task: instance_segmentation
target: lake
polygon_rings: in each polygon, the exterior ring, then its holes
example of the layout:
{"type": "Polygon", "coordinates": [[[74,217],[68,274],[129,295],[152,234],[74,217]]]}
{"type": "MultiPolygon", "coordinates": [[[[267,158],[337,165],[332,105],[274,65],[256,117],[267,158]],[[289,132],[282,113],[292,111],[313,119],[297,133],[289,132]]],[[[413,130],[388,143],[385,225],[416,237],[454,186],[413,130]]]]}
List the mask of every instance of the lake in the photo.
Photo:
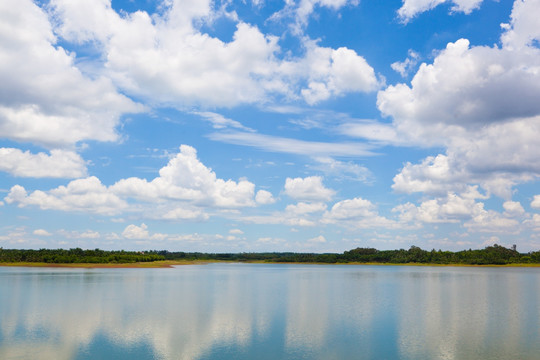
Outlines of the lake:
{"type": "Polygon", "coordinates": [[[254,264],[219,264],[189,265],[166,269],[88,269],[0,267],[0,359],[208,359],[457,359],[539,359],[540,350],[540,268],[435,267],[393,266],[254,264]]]}

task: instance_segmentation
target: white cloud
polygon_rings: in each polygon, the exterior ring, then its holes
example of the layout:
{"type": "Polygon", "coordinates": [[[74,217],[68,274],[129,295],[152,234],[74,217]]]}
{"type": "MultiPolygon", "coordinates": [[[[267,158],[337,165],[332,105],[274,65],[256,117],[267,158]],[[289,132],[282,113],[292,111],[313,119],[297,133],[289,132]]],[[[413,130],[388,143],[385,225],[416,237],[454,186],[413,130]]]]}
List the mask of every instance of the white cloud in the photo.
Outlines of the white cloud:
{"type": "Polygon", "coordinates": [[[87,230],[87,231],[80,233],[79,236],[80,238],[89,239],[96,239],[101,237],[101,235],[99,232],[90,230],[87,230]]]}
{"type": "Polygon", "coordinates": [[[375,75],[373,68],[368,64],[364,58],[360,56],[353,50],[342,47],[335,50],[328,48],[319,47],[314,44],[308,44],[308,50],[306,60],[307,69],[309,69],[308,87],[301,90],[302,95],[308,104],[314,104],[320,101],[325,100],[333,96],[338,96],[347,92],[370,92],[376,90],[380,85],[375,75]]]}
{"type": "Polygon", "coordinates": [[[519,0],[514,6],[510,24],[506,24],[501,39],[502,47],[471,46],[465,38],[449,44],[437,56],[432,64],[422,64],[409,85],[403,84],[393,85],[378,93],[377,104],[383,115],[392,117],[394,130],[401,141],[422,146],[443,146],[447,148],[446,153],[427,158],[415,165],[407,164],[394,179],[394,190],[409,192],[419,191],[433,194],[437,193],[461,191],[469,184],[478,184],[489,193],[510,200],[514,185],[537,179],[540,175],[539,145],[540,129],[540,74],[540,49],[532,45],[532,41],[539,38],[540,32],[532,25],[530,13],[536,14],[540,9],[540,2],[534,1],[523,3],[519,0]]]}
{"type": "Polygon", "coordinates": [[[274,212],[270,215],[256,216],[245,216],[240,220],[247,222],[259,224],[279,224],[291,226],[311,227],[316,225],[320,219],[323,212],[327,209],[327,205],[322,202],[298,202],[300,203],[287,205],[284,212],[274,212]]]}
{"type": "Polygon", "coordinates": [[[291,226],[312,227],[317,224],[317,219],[310,219],[304,214],[299,215],[288,212],[285,213],[281,212],[275,212],[270,215],[258,216],[243,216],[241,220],[248,223],[252,223],[262,225],[277,225],[279,224],[291,226]]]}
{"type": "Polygon", "coordinates": [[[46,242],[42,239],[29,239],[26,231],[24,227],[19,227],[14,229],[13,229],[4,234],[0,234],[0,242],[5,244],[9,244],[10,247],[15,248],[19,248],[21,245],[35,247],[41,247],[45,246],[46,242]]]}
{"type": "Polygon", "coordinates": [[[391,68],[395,71],[399,73],[402,77],[407,77],[409,74],[417,64],[420,57],[420,55],[411,49],[409,49],[407,59],[402,62],[395,62],[391,64],[391,68]]]}
{"type": "Polygon", "coordinates": [[[170,1],[162,16],[139,11],[122,17],[111,8],[109,0],[97,4],[93,1],[85,1],[75,4],[70,1],[55,1],[56,9],[61,20],[60,31],[68,39],[74,41],[98,40],[106,57],[106,68],[116,83],[129,92],[163,103],[169,103],[182,106],[198,103],[225,106],[254,102],[263,99],[266,90],[274,85],[269,79],[276,69],[275,53],[279,51],[276,37],[262,35],[258,28],[239,22],[232,41],[228,43],[202,33],[194,27],[193,20],[211,21],[213,13],[210,1],[191,2],[187,5],[180,1],[170,1]],[[267,80],[259,82],[254,79],[263,78],[267,80]]]}
{"type": "Polygon", "coordinates": [[[128,203],[109,191],[107,187],[102,184],[98,178],[93,176],[88,178],[73,180],[66,186],[61,186],[46,192],[38,190],[28,194],[24,187],[17,185],[13,186],[4,200],[9,204],[16,204],[20,207],[31,206],[38,206],[44,210],[52,209],[55,210],[94,213],[105,215],[115,215],[128,208],[128,203]]]}
{"type": "Polygon", "coordinates": [[[50,151],[50,155],[42,152],[37,154],[33,154],[28,151],[24,152],[18,149],[12,148],[0,148],[0,171],[4,171],[19,177],[26,177],[43,178],[47,177],[54,178],[76,178],[86,176],[87,171],[85,161],[76,153],[71,151],[56,149],[50,151]]]}
{"type": "Polygon", "coordinates": [[[503,207],[505,211],[504,214],[509,217],[519,217],[525,214],[525,211],[520,202],[512,201],[507,201],[503,203],[503,207]]]}
{"type": "Polygon", "coordinates": [[[492,236],[490,237],[482,243],[482,246],[486,247],[488,246],[492,246],[496,244],[500,244],[500,238],[496,236],[492,236]]]}
{"type": "Polygon", "coordinates": [[[123,197],[129,197],[149,202],[157,202],[170,200],[175,201],[187,201],[197,205],[223,207],[231,207],[254,206],[254,184],[245,180],[237,182],[230,180],[226,181],[217,177],[215,173],[198,159],[196,150],[192,146],[182,145],[178,154],[170,159],[168,164],[159,171],[159,176],[149,182],[145,179],[135,178],[122,179],[110,187],[113,193],[123,197]]]}
{"type": "Polygon", "coordinates": [[[483,0],[403,0],[403,5],[398,11],[398,15],[402,21],[406,23],[419,14],[431,10],[444,3],[452,3],[451,12],[462,12],[466,14],[470,14],[474,10],[479,8],[483,0]]]}
{"type": "Polygon", "coordinates": [[[327,204],[319,202],[310,203],[302,202],[298,202],[300,203],[287,205],[285,212],[294,215],[303,215],[325,211],[327,208],[327,204]]]}
{"type": "Polygon", "coordinates": [[[150,235],[147,224],[141,223],[141,225],[139,226],[131,224],[126,227],[122,233],[122,237],[127,239],[134,240],[155,240],[159,241],[167,239],[171,236],[167,234],[157,233],[150,235]]]}
{"type": "Polygon", "coordinates": [[[256,240],[257,245],[258,244],[269,245],[277,245],[282,246],[286,244],[287,243],[286,240],[280,238],[266,237],[261,237],[256,240]]]}
{"type": "Polygon", "coordinates": [[[210,217],[203,209],[210,208],[229,209],[256,205],[257,198],[259,203],[271,203],[273,199],[272,195],[264,190],[260,190],[255,198],[254,184],[246,180],[234,181],[221,179],[198,159],[196,150],[190,146],[182,145],[179,153],[172,157],[167,165],[160,169],[159,176],[150,181],[136,177],[123,179],[108,187],[102,184],[96,176],[71,181],[68,185],[47,191],[38,190],[28,193],[25,188],[19,185],[13,186],[4,200],[9,204],[16,204],[20,207],[33,205],[45,209],[94,213],[105,215],[117,215],[124,212],[141,213],[152,219],[203,221],[210,217]]]}
{"type": "Polygon", "coordinates": [[[0,133],[2,137],[21,142],[31,142],[49,147],[69,145],[85,140],[112,141],[117,140],[118,136],[115,130],[123,113],[141,111],[143,108],[117,92],[111,81],[101,76],[91,79],[83,74],[74,64],[74,56],[55,44],[57,40],[53,32],[46,14],[34,3],[28,0],[8,0],[0,2],[0,46],[2,50],[0,61],[0,123],[0,133]]]}
{"type": "Polygon", "coordinates": [[[227,118],[220,114],[206,111],[207,112],[195,112],[195,113],[211,123],[212,123],[214,129],[222,129],[233,128],[240,129],[246,131],[253,132],[254,130],[246,127],[237,121],[227,118]]]}
{"type": "Polygon", "coordinates": [[[540,0],[526,0],[528,1],[518,0],[514,2],[510,22],[507,24],[500,24],[505,31],[501,38],[504,47],[512,49],[521,49],[533,45],[533,42],[540,40],[540,30],[538,26],[538,15],[540,12],[540,0]]]}
{"type": "Polygon", "coordinates": [[[431,194],[439,194],[449,191],[462,191],[469,184],[478,184],[489,193],[507,199],[511,198],[513,186],[520,183],[531,181],[540,176],[540,160],[537,155],[540,151],[540,144],[537,140],[540,135],[540,117],[518,120],[503,124],[495,124],[470,133],[461,138],[456,137],[450,141],[447,154],[427,157],[418,164],[406,163],[402,170],[394,178],[393,189],[400,192],[425,192],[431,194]],[[493,156],[495,148],[497,156],[493,156]]]}
{"type": "Polygon", "coordinates": [[[255,200],[257,204],[262,204],[262,205],[275,203],[275,199],[271,193],[265,190],[259,190],[256,195],[255,200]]]}
{"type": "Polygon", "coordinates": [[[536,209],[540,209],[540,195],[535,195],[530,205],[531,207],[536,209]]]}
{"type": "Polygon", "coordinates": [[[540,50],[531,50],[518,53],[512,50],[477,46],[469,49],[469,40],[462,39],[450,44],[436,58],[432,65],[422,64],[411,82],[411,88],[405,84],[393,85],[378,93],[377,104],[383,114],[394,118],[396,127],[414,140],[424,144],[445,144],[449,136],[455,137],[465,135],[465,130],[476,131],[487,125],[498,122],[505,122],[520,118],[526,118],[540,114],[540,103],[536,101],[540,90],[540,72],[535,70],[540,64],[540,50]]]}
{"type": "Polygon", "coordinates": [[[322,178],[318,176],[310,176],[312,177],[300,178],[287,178],[284,186],[285,194],[294,199],[308,201],[330,201],[335,194],[334,190],[326,188],[322,183],[322,178]]]}
{"type": "Polygon", "coordinates": [[[394,177],[394,183],[392,187],[395,191],[409,193],[418,192],[422,192],[430,194],[443,194],[450,190],[458,191],[462,190],[466,187],[467,175],[455,167],[451,167],[449,157],[441,154],[435,157],[430,156],[425,159],[419,164],[406,163],[402,170],[394,177]]]}
{"type": "Polygon", "coordinates": [[[448,193],[446,196],[422,201],[419,206],[409,203],[397,206],[392,211],[400,213],[400,220],[404,223],[454,223],[461,224],[466,228],[472,231],[481,232],[497,232],[516,233],[520,231],[520,223],[516,218],[524,217],[525,213],[519,202],[508,201],[503,204],[505,211],[504,213],[500,213],[493,210],[486,210],[483,202],[477,202],[476,199],[483,197],[472,187],[460,194],[452,193],[448,193]]]}
{"type": "Polygon", "coordinates": [[[53,235],[47,231],[43,229],[37,229],[33,231],[33,234],[39,236],[44,236],[48,237],[53,235]]]}
{"type": "MultiPolygon", "coordinates": [[[[311,40],[304,38],[304,54],[297,56],[287,56],[285,60],[277,58],[281,53],[277,37],[264,34],[256,27],[238,20],[236,14],[227,12],[210,1],[189,2],[171,1],[164,4],[162,13],[151,15],[143,11],[120,15],[111,8],[110,1],[81,1],[55,0],[54,5],[55,15],[59,21],[57,31],[69,41],[93,44],[105,60],[103,72],[113,79],[115,83],[127,92],[157,103],[183,107],[195,105],[212,106],[231,106],[247,103],[267,103],[273,95],[294,98],[302,96],[310,103],[351,92],[377,90],[378,83],[373,70],[363,58],[350,49],[342,48],[335,50],[318,46],[311,40]],[[236,22],[236,30],[231,41],[226,42],[202,32],[198,27],[204,24],[209,25],[223,15],[236,22]],[[307,80],[308,84],[303,94],[299,92],[307,80]],[[318,92],[314,88],[325,88],[318,92]]],[[[303,1],[302,4],[315,3],[334,8],[343,6],[336,1],[303,1]]]]}
{"type": "Polygon", "coordinates": [[[346,122],[338,126],[337,130],[340,134],[353,137],[361,138],[381,143],[399,144],[404,142],[405,139],[400,139],[399,134],[393,126],[387,124],[383,124],[373,120],[359,120],[355,121],[346,122]]]}
{"type": "Polygon", "coordinates": [[[341,180],[345,179],[348,180],[364,182],[370,182],[374,176],[369,169],[363,166],[350,162],[344,162],[328,157],[315,157],[314,160],[319,164],[307,166],[311,169],[324,172],[327,176],[331,176],[341,180]]]}
{"type": "Polygon", "coordinates": [[[464,193],[459,195],[450,192],[446,196],[422,201],[420,205],[416,206],[410,203],[399,205],[392,210],[395,212],[399,212],[401,221],[406,222],[411,222],[418,221],[424,223],[458,223],[470,219],[474,217],[478,218],[485,214],[484,204],[474,200],[481,196],[473,187],[464,193]]]}
{"type": "Polygon", "coordinates": [[[532,218],[530,219],[525,220],[524,223],[529,226],[536,232],[540,232],[540,214],[533,214],[532,218]]]}
{"type": "Polygon", "coordinates": [[[236,235],[241,235],[245,233],[242,230],[238,229],[232,229],[228,231],[230,232],[228,233],[236,235]]]}
{"type": "Polygon", "coordinates": [[[162,215],[158,213],[156,216],[157,219],[172,220],[182,220],[201,221],[205,221],[209,219],[209,215],[198,209],[195,210],[187,209],[184,207],[179,207],[181,208],[176,208],[168,211],[162,215]]]}
{"type": "Polygon", "coordinates": [[[374,154],[370,151],[372,146],[360,143],[345,142],[335,143],[308,141],[247,132],[228,132],[224,133],[214,133],[209,135],[210,139],[227,143],[238,145],[254,147],[265,151],[294,154],[318,157],[339,156],[370,156],[374,154]]]}
{"type": "Polygon", "coordinates": [[[146,224],[143,223],[139,226],[132,224],[131,224],[126,227],[122,233],[122,237],[129,239],[148,239],[149,237],[149,233],[147,229],[148,228],[146,224]]]}
{"type": "Polygon", "coordinates": [[[297,35],[302,35],[310,17],[317,7],[324,7],[336,11],[347,5],[352,6],[356,6],[359,2],[359,0],[298,0],[300,1],[285,0],[286,6],[281,10],[273,14],[270,19],[275,20],[280,20],[284,18],[293,17],[295,21],[291,26],[292,32],[297,35]]]}
{"type": "Polygon", "coordinates": [[[343,200],[333,205],[330,211],[326,211],[323,216],[322,222],[328,224],[339,224],[356,228],[394,227],[398,226],[395,222],[379,215],[375,205],[368,200],[358,197],[356,198],[343,200]]]}
{"type": "Polygon", "coordinates": [[[326,238],[322,235],[319,235],[319,236],[312,238],[311,238],[307,240],[308,243],[317,244],[325,243],[327,242],[326,238]]]}
{"type": "Polygon", "coordinates": [[[490,210],[484,210],[475,215],[472,219],[464,224],[465,227],[473,231],[491,233],[519,233],[520,229],[520,223],[515,219],[506,217],[497,212],[490,210]]]}

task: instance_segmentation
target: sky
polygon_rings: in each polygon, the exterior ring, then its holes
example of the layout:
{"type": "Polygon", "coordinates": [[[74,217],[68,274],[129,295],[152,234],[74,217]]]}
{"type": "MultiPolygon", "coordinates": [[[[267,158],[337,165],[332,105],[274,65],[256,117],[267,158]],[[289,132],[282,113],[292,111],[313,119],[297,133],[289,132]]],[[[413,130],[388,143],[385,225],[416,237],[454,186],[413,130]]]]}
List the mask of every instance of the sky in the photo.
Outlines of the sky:
{"type": "Polygon", "coordinates": [[[0,248],[64,248],[230,252],[292,251],[297,252],[342,252],[353,248],[406,249],[413,245],[426,249],[461,250],[499,244],[526,252],[540,249],[540,0],[388,0],[239,0],[127,0],[4,0],[0,2],[0,248]]]}

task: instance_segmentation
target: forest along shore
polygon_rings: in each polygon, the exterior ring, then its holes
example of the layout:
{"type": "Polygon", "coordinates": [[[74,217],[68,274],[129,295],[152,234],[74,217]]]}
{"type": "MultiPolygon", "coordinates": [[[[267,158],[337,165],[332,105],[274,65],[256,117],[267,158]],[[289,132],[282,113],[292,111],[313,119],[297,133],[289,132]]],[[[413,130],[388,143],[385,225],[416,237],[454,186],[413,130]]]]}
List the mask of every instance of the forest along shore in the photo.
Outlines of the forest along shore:
{"type": "Polygon", "coordinates": [[[339,264],[403,265],[463,265],[506,266],[540,266],[540,251],[525,253],[519,253],[514,246],[510,249],[499,245],[492,245],[484,249],[466,250],[456,252],[437,250],[428,251],[412,245],[408,250],[403,249],[395,250],[379,250],[372,248],[358,248],[340,253],[299,253],[283,252],[261,253],[212,253],[190,252],[171,252],[166,250],[134,251],[109,251],[97,249],[91,250],[84,250],[79,248],[69,249],[41,249],[37,250],[17,249],[6,249],[0,248],[0,266],[32,266],[102,268],[155,268],[170,267],[174,265],[201,264],[211,262],[292,263],[339,264]]]}

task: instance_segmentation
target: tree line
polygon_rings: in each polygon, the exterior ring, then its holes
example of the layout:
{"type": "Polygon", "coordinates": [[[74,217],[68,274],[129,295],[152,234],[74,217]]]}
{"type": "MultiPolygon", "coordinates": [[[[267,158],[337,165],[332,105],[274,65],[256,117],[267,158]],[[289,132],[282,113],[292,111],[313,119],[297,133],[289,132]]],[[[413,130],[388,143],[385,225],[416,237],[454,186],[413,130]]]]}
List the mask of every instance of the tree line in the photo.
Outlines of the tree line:
{"type": "Polygon", "coordinates": [[[358,248],[340,253],[325,253],[321,254],[309,253],[276,252],[268,253],[214,253],[184,252],[154,251],[148,252],[163,256],[166,260],[214,260],[247,262],[252,261],[310,263],[348,263],[352,262],[365,263],[381,263],[400,264],[411,263],[434,264],[494,265],[540,263],[540,251],[525,253],[520,253],[514,248],[510,249],[496,244],[482,249],[472,250],[472,249],[455,252],[438,250],[427,251],[413,245],[407,250],[403,249],[395,250],[379,250],[372,248],[358,248]]]}
{"type": "Polygon", "coordinates": [[[0,262],[36,262],[56,264],[61,263],[124,263],[149,262],[161,260],[166,260],[163,256],[154,253],[150,253],[129,251],[107,251],[98,249],[92,250],[84,250],[80,248],[75,248],[67,250],[63,249],[50,249],[28,250],[6,249],[0,248],[0,262]]]}
{"type": "Polygon", "coordinates": [[[525,253],[520,253],[514,248],[510,249],[499,245],[493,245],[482,249],[472,250],[472,249],[455,252],[438,250],[427,251],[413,245],[407,250],[403,249],[395,250],[379,250],[372,248],[358,248],[340,253],[325,253],[321,254],[313,253],[275,252],[251,253],[213,253],[191,252],[172,252],[165,250],[153,250],[141,252],[127,251],[84,250],[79,248],[66,250],[62,249],[19,250],[0,248],[0,262],[32,262],[55,263],[124,263],[147,262],[163,260],[180,260],[227,261],[246,262],[255,261],[284,263],[288,262],[301,263],[378,263],[401,264],[411,263],[428,264],[498,265],[513,264],[540,264],[540,251],[525,253]]]}

